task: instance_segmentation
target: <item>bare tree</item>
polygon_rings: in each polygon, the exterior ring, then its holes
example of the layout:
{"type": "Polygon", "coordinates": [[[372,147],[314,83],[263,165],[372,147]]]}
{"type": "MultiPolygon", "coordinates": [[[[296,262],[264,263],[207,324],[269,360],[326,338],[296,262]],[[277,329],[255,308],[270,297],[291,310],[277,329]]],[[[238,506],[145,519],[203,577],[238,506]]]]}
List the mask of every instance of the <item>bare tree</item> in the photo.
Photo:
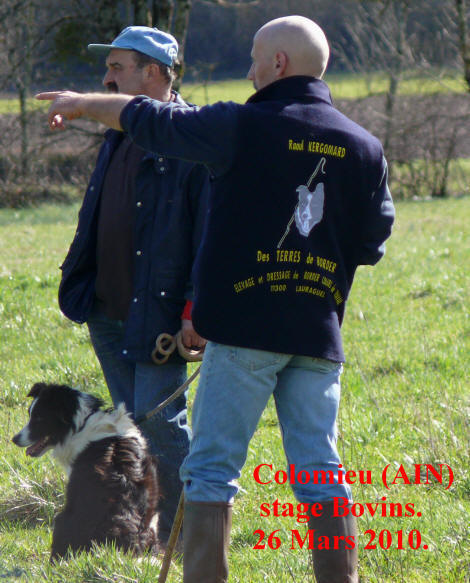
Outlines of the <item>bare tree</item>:
{"type": "Polygon", "coordinates": [[[468,91],[470,91],[470,37],[468,28],[469,18],[469,9],[466,0],[455,0],[456,13],[457,17],[458,39],[459,50],[464,69],[464,78],[467,85],[468,91]]]}
{"type": "Polygon", "coordinates": [[[439,10],[434,11],[434,20],[438,29],[438,37],[435,38],[435,46],[441,49],[440,61],[448,68],[454,68],[458,70],[462,70],[462,78],[466,86],[468,91],[470,91],[470,33],[469,29],[470,19],[470,5],[467,0],[442,0],[439,6],[439,10]],[[444,51],[440,48],[444,47],[444,51]]]}
{"type": "MultiPolygon", "coordinates": [[[[178,78],[175,86],[178,87],[184,74],[185,66],[185,60],[184,55],[191,10],[193,7],[193,0],[152,0],[152,7],[153,25],[161,29],[172,33],[178,41],[179,45],[178,63],[176,67],[178,78]]],[[[205,3],[225,7],[239,7],[258,4],[259,0],[201,0],[205,3]]]]}
{"type": "Polygon", "coordinates": [[[386,92],[385,109],[386,129],[383,137],[384,149],[388,149],[392,140],[394,115],[399,87],[405,73],[416,64],[416,54],[412,46],[412,40],[407,33],[409,20],[412,8],[412,0],[378,0],[373,2],[369,1],[359,0],[356,4],[355,10],[350,13],[345,25],[347,41],[340,43],[333,43],[336,53],[349,69],[368,75],[372,72],[379,71],[385,73],[388,79],[388,88],[386,92]]]}
{"type": "Polygon", "coordinates": [[[3,0],[0,10],[0,33],[6,58],[0,76],[0,85],[5,91],[14,86],[19,101],[20,153],[17,173],[26,178],[30,170],[30,112],[28,108],[28,101],[38,65],[47,58],[50,53],[50,47],[47,42],[50,31],[64,20],[64,15],[60,11],[51,11],[50,2],[34,0],[3,0]],[[49,15],[54,12],[54,19],[49,15]]]}
{"type": "MultiPolygon", "coordinates": [[[[349,2],[344,37],[334,44],[334,52],[348,68],[367,76],[375,72],[385,73],[388,81],[386,92],[352,104],[342,104],[347,109],[354,109],[353,116],[381,138],[389,162],[391,181],[397,186],[396,191],[405,196],[411,192],[416,195],[445,196],[449,193],[454,158],[465,155],[465,125],[463,121],[468,113],[467,99],[457,95],[446,94],[402,96],[399,91],[403,80],[419,71],[427,75],[433,75],[431,63],[438,54],[429,39],[431,30],[438,30],[438,24],[443,22],[449,2],[437,3],[432,0],[359,0],[355,2],[349,2]],[[422,23],[422,15],[426,15],[426,22],[422,23]],[[367,118],[361,110],[369,111],[367,118]],[[356,10],[349,10],[353,4],[356,10]]],[[[448,44],[444,47],[439,47],[440,54],[448,56],[456,53],[451,41],[455,27],[455,11],[454,20],[448,19],[449,24],[439,38],[448,44]]],[[[449,60],[442,59],[448,66],[449,60]]]]}
{"type": "Polygon", "coordinates": [[[32,2],[7,1],[3,6],[0,16],[0,28],[6,56],[2,73],[2,85],[5,88],[12,85],[15,89],[19,100],[20,117],[19,115],[21,143],[20,170],[21,174],[26,175],[28,168],[28,134],[27,111],[27,99],[30,93],[33,63],[31,53],[31,46],[33,42],[33,36],[34,6],[32,2]]]}

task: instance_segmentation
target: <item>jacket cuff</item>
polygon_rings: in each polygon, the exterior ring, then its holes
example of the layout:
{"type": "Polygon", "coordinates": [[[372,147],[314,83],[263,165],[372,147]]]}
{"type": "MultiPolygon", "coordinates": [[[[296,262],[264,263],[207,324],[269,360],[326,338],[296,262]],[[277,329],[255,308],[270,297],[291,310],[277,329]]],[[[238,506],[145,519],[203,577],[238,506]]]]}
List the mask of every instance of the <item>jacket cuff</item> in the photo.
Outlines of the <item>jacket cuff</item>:
{"type": "Polygon", "coordinates": [[[125,133],[128,133],[129,128],[133,114],[138,107],[142,101],[149,98],[143,95],[138,95],[133,99],[126,104],[120,114],[119,120],[121,127],[125,133]]]}

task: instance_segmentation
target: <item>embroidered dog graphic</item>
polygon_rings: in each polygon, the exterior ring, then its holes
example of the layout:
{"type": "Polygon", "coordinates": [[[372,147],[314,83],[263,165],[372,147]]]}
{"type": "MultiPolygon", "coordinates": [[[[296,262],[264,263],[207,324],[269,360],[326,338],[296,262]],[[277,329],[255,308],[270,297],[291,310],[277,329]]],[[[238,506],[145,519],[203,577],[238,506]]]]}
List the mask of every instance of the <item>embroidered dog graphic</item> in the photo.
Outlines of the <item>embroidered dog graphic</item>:
{"type": "Polygon", "coordinates": [[[299,201],[294,213],[296,226],[300,234],[307,237],[315,225],[321,221],[323,217],[324,195],[324,187],[323,183],[318,183],[313,192],[310,191],[308,185],[300,185],[296,190],[299,197],[299,201]]]}
{"type": "Polygon", "coordinates": [[[324,200],[324,185],[321,181],[317,184],[313,191],[310,190],[311,184],[319,172],[325,175],[324,167],[326,162],[326,158],[321,158],[314,171],[305,185],[298,186],[296,190],[298,194],[298,201],[293,214],[288,224],[284,234],[278,243],[277,248],[279,249],[289,233],[294,220],[299,233],[303,236],[307,238],[311,231],[323,218],[324,200]]]}

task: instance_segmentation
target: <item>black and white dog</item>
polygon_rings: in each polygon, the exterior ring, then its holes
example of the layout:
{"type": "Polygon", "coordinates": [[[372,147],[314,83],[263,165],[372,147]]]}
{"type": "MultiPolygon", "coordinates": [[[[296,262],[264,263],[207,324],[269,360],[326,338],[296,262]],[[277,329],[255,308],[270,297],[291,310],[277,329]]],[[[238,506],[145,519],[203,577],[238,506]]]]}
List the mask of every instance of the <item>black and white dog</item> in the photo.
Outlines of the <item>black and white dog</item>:
{"type": "Polygon", "coordinates": [[[154,458],[150,456],[145,440],[127,413],[123,404],[113,410],[102,410],[103,402],[98,398],[63,385],[36,383],[27,395],[34,399],[29,409],[29,422],[12,440],[17,446],[27,447],[26,454],[37,458],[52,448],[53,455],[64,467],[69,478],[64,509],[56,516],[52,542],[51,559],[66,556],[68,552],[91,549],[92,543],[113,542],[121,548],[139,553],[148,549],[157,551],[157,529],[156,509],[158,498],[158,490],[154,458]]]}

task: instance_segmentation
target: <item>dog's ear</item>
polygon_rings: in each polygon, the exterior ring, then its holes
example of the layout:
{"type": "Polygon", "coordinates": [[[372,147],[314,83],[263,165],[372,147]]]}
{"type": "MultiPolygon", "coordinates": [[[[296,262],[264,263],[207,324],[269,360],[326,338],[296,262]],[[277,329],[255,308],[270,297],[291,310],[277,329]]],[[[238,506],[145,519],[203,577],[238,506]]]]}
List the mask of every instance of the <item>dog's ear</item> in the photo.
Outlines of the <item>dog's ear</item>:
{"type": "Polygon", "coordinates": [[[85,394],[86,393],[82,394],[85,396],[87,406],[91,409],[90,410],[94,412],[103,407],[104,403],[104,401],[100,398],[93,396],[95,395],[85,394]]]}
{"type": "Polygon", "coordinates": [[[30,397],[34,398],[38,397],[41,392],[49,386],[45,383],[39,382],[41,383],[35,383],[32,387],[30,391],[27,396],[30,397]]]}
{"type": "Polygon", "coordinates": [[[86,410],[90,413],[96,412],[103,404],[102,400],[94,396],[64,385],[59,386],[60,390],[55,395],[56,402],[60,403],[60,407],[58,408],[61,412],[63,422],[69,424],[73,423],[74,418],[77,411],[80,406],[80,402],[84,405],[86,410]]]}
{"type": "Polygon", "coordinates": [[[59,414],[60,420],[67,425],[71,425],[79,405],[79,391],[76,390],[66,385],[57,385],[53,395],[53,401],[56,406],[56,409],[59,414]]]}

